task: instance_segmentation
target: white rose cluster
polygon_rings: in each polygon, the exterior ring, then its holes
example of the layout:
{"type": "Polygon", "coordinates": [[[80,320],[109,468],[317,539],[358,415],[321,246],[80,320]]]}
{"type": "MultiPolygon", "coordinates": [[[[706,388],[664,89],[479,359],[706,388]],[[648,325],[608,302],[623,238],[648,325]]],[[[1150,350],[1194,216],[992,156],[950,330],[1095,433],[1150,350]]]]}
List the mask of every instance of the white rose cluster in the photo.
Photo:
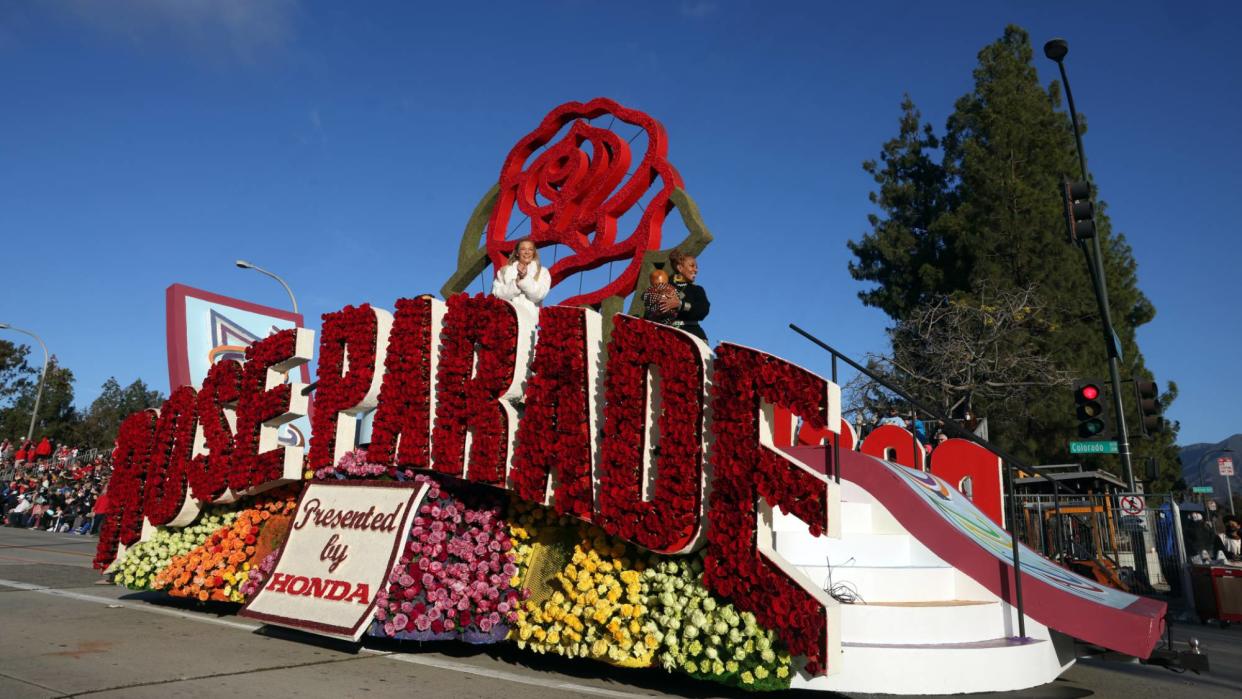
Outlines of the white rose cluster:
{"type": "Polygon", "coordinates": [[[222,528],[230,526],[238,516],[238,511],[228,511],[221,507],[205,509],[195,522],[183,528],[159,527],[151,538],[134,545],[126,550],[116,569],[115,580],[118,584],[133,590],[144,590],[153,589],[152,584],[156,575],[170,564],[173,557],[186,554],[201,545],[215,532],[222,528]]]}
{"type": "Polygon", "coordinates": [[[748,689],[782,689],[788,687],[791,670],[791,657],[780,646],[773,632],[759,627],[753,614],[736,610],[732,604],[722,603],[700,582],[703,568],[701,558],[697,557],[653,559],[650,566],[642,572],[642,585],[650,612],[644,631],[660,640],[657,659],[665,669],[683,671],[697,678],[714,680],[748,689]]]}

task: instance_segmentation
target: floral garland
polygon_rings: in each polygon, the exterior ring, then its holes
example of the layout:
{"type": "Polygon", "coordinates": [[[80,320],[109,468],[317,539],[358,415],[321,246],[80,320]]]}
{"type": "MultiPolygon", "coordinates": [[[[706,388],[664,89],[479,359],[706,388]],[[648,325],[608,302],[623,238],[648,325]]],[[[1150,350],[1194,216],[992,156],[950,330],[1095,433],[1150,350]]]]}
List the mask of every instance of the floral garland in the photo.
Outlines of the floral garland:
{"type": "Polygon", "coordinates": [[[593,516],[592,475],[592,443],[588,372],[586,309],[561,306],[540,309],[540,329],[527,392],[526,412],[519,429],[510,477],[512,489],[520,497],[539,504],[549,504],[547,496],[549,478],[555,470],[556,491],[552,503],[557,512],[589,521],[593,516]]]}
{"type": "Polygon", "coordinates": [[[762,401],[786,406],[817,428],[824,427],[828,385],[824,380],[790,363],[754,350],[725,343],[718,347],[712,388],[714,409],[712,427],[714,438],[712,461],[716,474],[711,495],[709,538],[703,581],[712,591],[733,601],[739,608],[753,612],[762,626],[776,630],[793,654],[807,656],[807,670],[815,675],[826,670],[827,616],[819,601],[761,555],[757,547],[757,497],[807,522],[812,535],[817,535],[828,526],[824,484],[806,471],[795,469],[760,445],[758,412],[762,401]]]}
{"type": "Polygon", "coordinates": [[[273,449],[259,454],[260,434],[265,422],[283,415],[289,406],[292,388],[288,382],[267,390],[267,373],[273,366],[291,358],[296,350],[297,333],[295,329],[288,329],[273,334],[250,345],[246,351],[246,361],[242,369],[242,380],[236,419],[236,429],[231,472],[229,478],[229,487],[237,493],[257,485],[281,478],[283,473],[283,450],[273,449]]]}
{"type": "Polygon", "coordinates": [[[430,451],[432,363],[436,348],[432,346],[433,304],[438,303],[429,296],[413,299],[402,298],[396,302],[394,318],[385,360],[385,373],[379,397],[379,407],[374,418],[368,457],[374,463],[401,465],[406,468],[404,475],[413,477],[412,469],[427,469],[430,465],[430,451]]]}
{"type": "Polygon", "coordinates": [[[368,303],[358,307],[347,306],[339,311],[323,315],[317,375],[319,380],[315,395],[316,408],[311,419],[312,434],[309,461],[309,468],[316,470],[334,465],[337,436],[338,412],[356,407],[367,395],[374,379],[378,336],[378,322],[376,313],[368,303]]]}
{"type": "Polygon", "coordinates": [[[104,570],[115,561],[119,545],[130,546],[140,539],[142,531],[142,511],[143,489],[151,450],[155,411],[145,410],[130,415],[119,426],[116,446],[113,453],[114,471],[106,492],[110,502],[101,526],[100,537],[93,565],[96,569],[104,570]]]}
{"type": "Polygon", "coordinates": [[[492,296],[459,294],[448,299],[437,378],[437,405],[432,450],[436,470],[450,476],[465,477],[474,482],[498,485],[505,481],[510,429],[508,414],[497,401],[512,383],[518,343],[518,320],[512,304],[492,296]],[[468,430],[471,437],[468,474],[463,462],[468,430]]]}
{"type": "Polygon", "coordinates": [[[376,617],[369,634],[406,640],[435,640],[458,639],[473,643],[492,643],[506,638],[515,620],[521,593],[510,583],[518,571],[505,521],[501,518],[505,502],[493,491],[454,484],[449,487],[430,475],[417,475],[416,480],[429,486],[412,525],[404,551],[388,577],[388,586],[378,591],[376,617]]]}
{"type": "Polygon", "coordinates": [[[526,600],[517,616],[517,645],[537,652],[589,658],[627,667],[646,667],[651,665],[659,639],[643,630],[647,609],[640,579],[643,563],[634,564],[634,551],[622,540],[606,536],[602,530],[521,501],[514,501],[511,531],[518,545],[519,575],[525,581],[524,590],[540,589],[539,598],[526,600]],[[569,532],[574,541],[572,556],[567,564],[548,579],[532,579],[537,547],[541,542],[554,541],[569,532]]]}
{"type": "Polygon", "coordinates": [[[144,494],[146,516],[153,525],[160,526],[171,522],[179,513],[185,501],[191,453],[197,424],[197,418],[195,409],[197,393],[193,387],[181,386],[175,390],[163,404],[155,426],[154,443],[144,494]]]}
{"type": "Polygon", "coordinates": [[[608,428],[602,440],[599,488],[599,517],[609,531],[653,551],[669,553],[682,552],[694,542],[702,525],[703,497],[705,483],[702,432],[705,404],[704,358],[689,335],[663,325],[618,314],[610,340],[605,415],[608,428]],[[660,368],[663,409],[658,422],[660,436],[657,454],[649,455],[657,472],[651,500],[644,499],[641,491],[645,453],[652,445],[647,444],[647,366],[660,368]]]}
{"type": "Polygon", "coordinates": [[[215,507],[204,511],[195,523],[184,528],[161,527],[148,539],[138,543],[128,549],[117,565],[114,581],[118,584],[133,590],[155,589],[154,582],[157,576],[170,565],[174,557],[185,555],[203,544],[216,532],[231,525],[240,513],[223,507],[215,507]]]}
{"type": "Polygon", "coordinates": [[[244,596],[240,588],[241,583],[246,580],[256,558],[263,558],[257,546],[263,529],[269,522],[291,518],[297,502],[286,490],[285,494],[261,497],[245,510],[238,512],[230,525],[215,531],[200,545],[187,553],[175,556],[155,577],[151,585],[152,589],[166,589],[170,595],[206,601],[243,602],[244,596]]]}
{"type": "Polygon", "coordinates": [[[235,360],[221,360],[210,367],[198,394],[197,405],[198,420],[203,433],[207,453],[195,456],[189,472],[189,480],[192,496],[202,502],[211,502],[219,498],[227,489],[234,444],[234,436],[225,410],[235,406],[239,398],[242,374],[241,363],[235,360]]]}

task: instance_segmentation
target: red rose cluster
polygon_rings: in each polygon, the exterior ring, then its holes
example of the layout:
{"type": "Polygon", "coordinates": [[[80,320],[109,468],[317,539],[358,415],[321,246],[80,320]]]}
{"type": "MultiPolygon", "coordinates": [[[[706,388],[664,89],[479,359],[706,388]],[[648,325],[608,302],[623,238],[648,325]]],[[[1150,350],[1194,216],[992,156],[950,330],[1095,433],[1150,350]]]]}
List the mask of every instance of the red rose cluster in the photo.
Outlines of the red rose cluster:
{"type": "Polygon", "coordinates": [[[394,473],[398,466],[410,469],[429,469],[431,464],[430,453],[430,436],[433,417],[433,374],[440,326],[445,304],[428,296],[414,299],[399,299],[395,305],[394,321],[386,354],[384,379],[379,396],[379,406],[373,420],[371,441],[368,451],[368,461],[391,465],[394,473]]]}
{"type": "Polygon", "coordinates": [[[686,333],[632,317],[618,315],[609,346],[609,362],[606,382],[605,423],[609,426],[602,440],[599,488],[599,523],[610,532],[659,553],[684,553],[695,543],[701,526],[705,480],[703,445],[707,350],[686,333]],[[658,438],[650,440],[649,419],[658,418],[658,438]],[[658,375],[659,391],[649,391],[649,383],[658,375]],[[663,406],[649,404],[649,394],[663,406]]]}
{"type": "Polygon", "coordinates": [[[267,389],[269,371],[285,372],[293,367],[285,365],[289,359],[296,356],[297,330],[290,329],[278,332],[250,345],[246,352],[246,361],[242,368],[242,385],[237,410],[236,426],[230,485],[235,491],[254,485],[282,480],[286,450],[275,447],[276,420],[286,413],[295,397],[292,384],[284,383],[267,389]]]}
{"type": "Polygon", "coordinates": [[[152,436],[156,415],[154,411],[146,410],[129,415],[119,426],[117,440],[113,455],[114,470],[106,492],[110,501],[100,533],[94,567],[104,569],[114,560],[119,545],[131,546],[140,539],[142,529],[144,488],[152,446],[152,436]]]}
{"type": "Polygon", "coordinates": [[[459,294],[450,298],[441,343],[437,381],[437,405],[432,443],[434,469],[440,473],[492,485],[505,485],[510,445],[517,420],[512,408],[497,400],[509,392],[515,381],[519,323],[516,307],[493,296],[459,294]],[[469,446],[468,461],[463,461],[469,446]]]}
{"type": "Polygon", "coordinates": [[[162,526],[172,522],[181,510],[186,498],[186,487],[191,463],[191,456],[196,426],[196,392],[192,387],[184,386],[175,389],[162,407],[155,424],[151,462],[144,491],[144,508],[147,516],[153,525],[162,526]]]}
{"type": "Polygon", "coordinates": [[[234,438],[229,419],[233,413],[240,395],[242,372],[242,364],[234,360],[222,360],[211,367],[198,393],[197,404],[198,421],[203,433],[206,453],[195,456],[190,475],[191,492],[194,498],[203,502],[211,502],[223,495],[228,488],[234,442],[234,438]]]}
{"type": "Polygon", "coordinates": [[[778,358],[750,349],[726,343],[718,346],[712,388],[712,431],[715,439],[711,457],[714,473],[703,584],[732,601],[740,608],[752,611],[761,625],[776,631],[794,655],[806,655],[811,674],[821,673],[827,664],[827,616],[822,603],[758,551],[757,499],[762,497],[770,507],[778,507],[807,523],[814,536],[828,528],[827,493],[829,485],[824,477],[780,455],[761,439],[760,411],[762,403],[780,403],[817,428],[825,427],[829,410],[828,383],[818,376],[778,358]]]}
{"type": "Polygon", "coordinates": [[[379,319],[375,310],[368,303],[358,307],[347,306],[338,312],[323,314],[317,376],[319,380],[315,395],[316,409],[311,418],[312,433],[308,466],[312,471],[334,465],[344,451],[353,448],[352,431],[345,449],[337,449],[338,415],[343,411],[349,411],[364,403],[373,386],[376,369],[377,346],[380,340],[379,319]]]}
{"type": "Polygon", "coordinates": [[[599,353],[591,351],[588,326],[599,328],[599,316],[588,309],[564,306],[542,308],[537,351],[531,365],[532,374],[527,387],[527,409],[519,430],[510,479],[511,488],[523,499],[546,505],[551,504],[559,513],[572,515],[588,521],[593,518],[592,469],[595,446],[594,431],[596,427],[589,364],[597,360],[599,353]],[[549,499],[549,481],[555,475],[556,495],[549,499]]]}

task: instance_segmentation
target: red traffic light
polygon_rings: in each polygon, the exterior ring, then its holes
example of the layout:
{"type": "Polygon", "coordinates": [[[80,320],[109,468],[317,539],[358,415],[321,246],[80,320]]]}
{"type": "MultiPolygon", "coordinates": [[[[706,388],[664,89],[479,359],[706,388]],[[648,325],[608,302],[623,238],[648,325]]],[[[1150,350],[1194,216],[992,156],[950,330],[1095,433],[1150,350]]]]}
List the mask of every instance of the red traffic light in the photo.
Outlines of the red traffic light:
{"type": "Polygon", "coordinates": [[[1099,387],[1089,384],[1084,386],[1080,390],[1080,394],[1083,399],[1088,400],[1096,400],[1100,394],[1099,387]]]}

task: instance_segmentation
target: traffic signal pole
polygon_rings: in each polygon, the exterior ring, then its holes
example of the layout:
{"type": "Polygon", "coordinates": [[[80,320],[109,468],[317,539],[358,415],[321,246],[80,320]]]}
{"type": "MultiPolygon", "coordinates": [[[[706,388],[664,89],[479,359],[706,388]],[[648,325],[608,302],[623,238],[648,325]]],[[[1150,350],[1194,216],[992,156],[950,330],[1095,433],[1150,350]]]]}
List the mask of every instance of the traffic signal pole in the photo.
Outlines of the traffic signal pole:
{"type": "MultiPolygon", "coordinates": [[[[1129,492],[1136,492],[1129,438],[1121,392],[1121,381],[1119,369],[1120,348],[1112,325],[1101,248],[1098,232],[1091,236],[1091,251],[1087,246],[1087,242],[1079,238],[1077,242],[1083,252],[1092,278],[1100,314],[1105,342],[1108,352],[1108,362],[1118,443],[1118,451],[1129,492]]],[[[1046,56],[1057,63],[1065,90],[1075,138],[1082,182],[1089,182],[1085,161],[1085,153],[1074,102],[1063,60],[1068,51],[1068,43],[1060,39],[1053,39],[1044,46],[1046,56]]]]}

